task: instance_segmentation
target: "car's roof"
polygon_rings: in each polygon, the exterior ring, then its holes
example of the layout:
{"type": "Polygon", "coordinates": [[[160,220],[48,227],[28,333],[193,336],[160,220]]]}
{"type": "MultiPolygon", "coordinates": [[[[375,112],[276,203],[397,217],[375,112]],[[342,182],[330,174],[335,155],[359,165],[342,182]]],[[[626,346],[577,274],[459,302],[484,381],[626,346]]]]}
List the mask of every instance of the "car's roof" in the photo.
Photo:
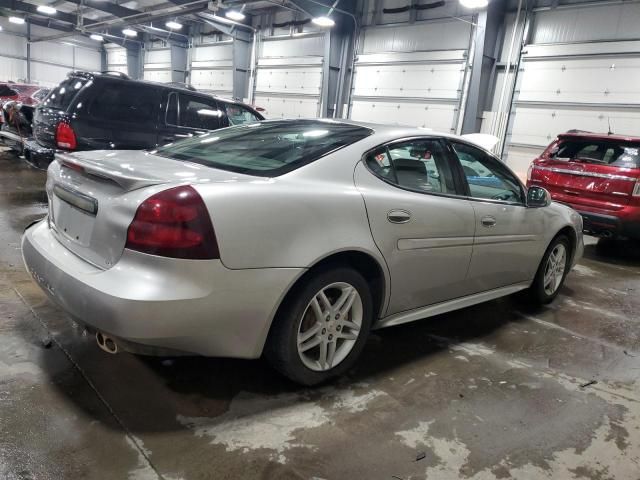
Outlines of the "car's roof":
{"type": "Polygon", "coordinates": [[[640,137],[629,136],[613,134],[603,133],[596,133],[590,132],[577,131],[573,132],[569,132],[558,135],[559,138],[565,139],[569,138],[590,140],[609,140],[627,142],[640,142],[640,137]]]}

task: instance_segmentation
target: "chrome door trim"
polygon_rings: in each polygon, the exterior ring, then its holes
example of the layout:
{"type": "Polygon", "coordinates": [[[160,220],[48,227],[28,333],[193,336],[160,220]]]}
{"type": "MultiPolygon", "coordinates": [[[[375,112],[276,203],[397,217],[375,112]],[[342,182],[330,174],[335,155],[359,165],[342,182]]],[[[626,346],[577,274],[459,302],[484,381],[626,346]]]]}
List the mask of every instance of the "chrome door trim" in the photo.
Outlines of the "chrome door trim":
{"type": "Polygon", "coordinates": [[[399,239],[397,243],[398,250],[402,251],[418,249],[431,249],[442,248],[457,247],[472,246],[474,242],[474,237],[449,237],[444,238],[425,238],[403,239],[399,239]]]}

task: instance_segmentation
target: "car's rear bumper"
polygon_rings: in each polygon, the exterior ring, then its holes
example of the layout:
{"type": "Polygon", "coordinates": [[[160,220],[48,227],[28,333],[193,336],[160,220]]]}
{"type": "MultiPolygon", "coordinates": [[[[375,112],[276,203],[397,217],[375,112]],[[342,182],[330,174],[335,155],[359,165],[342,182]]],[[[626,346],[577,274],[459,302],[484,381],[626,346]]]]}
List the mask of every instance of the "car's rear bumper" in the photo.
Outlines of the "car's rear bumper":
{"type": "Polygon", "coordinates": [[[571,206],[583,217],[584,232],[598,236],[621,236],[640,239],[640,209],[636,207],[624,209],[614,214],[597,211],[588,210],[581,206],[571,206]]]}
{"type": "Polygon", "coordinates": [[[102,270],[75,256],[53,237],[45,219],[26,230],[22,242],[23,257],[27,270],[47,295],[73,318],[83,324],[129,343],[202,355],[247,358],[260,357],[272,319],[281,300],[303,269],[281,268],[229,270],[218,260],[186,260],[158,257],[126,250],[116,265],[108,270],[102,270]]]}

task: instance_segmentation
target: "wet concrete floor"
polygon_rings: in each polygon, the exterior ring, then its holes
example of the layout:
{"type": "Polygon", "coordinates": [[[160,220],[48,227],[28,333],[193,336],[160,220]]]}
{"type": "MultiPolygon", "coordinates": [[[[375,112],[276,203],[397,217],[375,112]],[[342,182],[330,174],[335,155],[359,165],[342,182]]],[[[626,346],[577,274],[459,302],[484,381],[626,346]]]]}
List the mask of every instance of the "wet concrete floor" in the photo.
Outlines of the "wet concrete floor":
{"type": "Polygon", "coordinates": [[[532,310],[509,298],[373,334],[357,367],[335,384],[316,389],[301,389],[278,376],[263,361],[193,358],[163,359],[104,353],[53,305],[30,280],[21,262],[19,238],[25,226],[45,214],[44,175],[7,152],[0,152],[0,479],[62,479],[446,479],[543,478],[640,479],[640,245],[627,242],[588,244],[585,257],[568,279],[560,297],[550,307],[532,310]]]}

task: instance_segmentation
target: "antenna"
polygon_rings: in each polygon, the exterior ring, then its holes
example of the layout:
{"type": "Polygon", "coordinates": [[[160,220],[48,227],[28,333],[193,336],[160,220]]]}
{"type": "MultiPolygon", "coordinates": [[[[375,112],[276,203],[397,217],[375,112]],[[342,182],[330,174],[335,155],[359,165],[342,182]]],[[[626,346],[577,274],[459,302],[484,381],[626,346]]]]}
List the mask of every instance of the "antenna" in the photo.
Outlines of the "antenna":
{"type": "Polygon", "coordinates": [[[611,121],[609,116],[608,119],[608,135],[612,135],[614,134],[611,127],[611,121]]]}

